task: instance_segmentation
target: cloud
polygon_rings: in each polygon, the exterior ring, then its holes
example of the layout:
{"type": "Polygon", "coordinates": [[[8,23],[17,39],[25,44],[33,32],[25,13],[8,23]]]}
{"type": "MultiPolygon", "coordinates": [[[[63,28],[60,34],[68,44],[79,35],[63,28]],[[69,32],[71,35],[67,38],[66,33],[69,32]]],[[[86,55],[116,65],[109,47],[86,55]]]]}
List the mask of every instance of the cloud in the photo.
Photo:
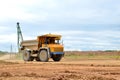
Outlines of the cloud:
{"type": "Polygon", "coordinates": [[[12,43],[10,44],[14,43],[14,45],[17,41],[16,37],[17,39],[17,35],[15,34],[8,34],[2,35],[4,34],[0,35],[0,43],[12,43]]]}
{"type": "Polygon", "coordinates": [[[0,26],[0,31],[1,29],[0,34],[6,32],[4,31],[10,30],[6,27],[2,26],[0,26]]]}
{"type": "MultiPolygon", "coordinates": [[[[119,31],[79,31],[81,30],[76,31],[70,30],[72,31],[59,31],[56,33],[57,32],[53,32],[53,34],[60,34],[62,35],[62,39],[65,47],[65,50],[71,50],[69,49],[74,50],[99,50],[114,49],[120,49],[119,47],[120,47],[118,43],[120,43],[119,36],[120,35],[119,31]]],[[[13,33],[12,33],[8,35],[7,34],[5,35],[0,35],[0,43],[5,44],[5,43],[14,44],[14,46],[17,42],[17,35],[13,33]]],[[[38,34],[34,35],[30,34],[28,35],[24,35],[24,40],[36,39],[36,36],[40,35],[40,34],[38,34]]],[[[41,35],[44,34],[48,33],[44,31],[40,33],[42,34],[41,35]]]]}
{"type": "MultiPolygon", "coordinates": [[[[77,50],[99,50],[114,49],[120,49],[118,43],[120,43],[119,36],[120,35],[119,31],[111,31],[113,30],[109,31],[110,30],[106,31],[82,31],[78,30],[76,31],[73,30],[69,31],[57,31],[59,32],[54,31],[53,34],[60,34],[62,35],[62,39],[64,43],[65,49],[66,50],[70,50],[68,49],[74,50],[72,49],[77,50]]],[[[40,32],[41,34],[45,34],[48,32],[42,31],[44,32],[40,32]]],[[[35,39],[36,39],[35,35],[34,38],[35,39]]],[[[40,34],[35,34],[38,35],[40,34]]]]}
{"type": "Polygon", "coordinates": [[[22,0],[18,1],[14,0],[11,1],[7,0],[3,0],[5,1],[0,1],[0,7],[1,13],[0,17],[1,17],[0,21],[5,21],[9,19],[12,19],[22,21],[37,23],[41,21],[49,21],[47,22],[55,21],[63,23],[75,23],[75,24],[79,22],[79,23],[84,24],[92,24],[90,23],[98,24],[102,23],[103,24],[110,23],[114,24],[117,23],[118,25],[119,21],[119,17],[120,10],[119,6],[120,2],[119,1],[107,0],[96,0],[98,1],[92,0],[72,0],[62,0],[58,1],[52,0],[25,0],[27,1],[22,0]]]}
{"type": "MultiPolygon", "coordinates": [[[[1,17],[0,21],[8,21],[10,19],[24,21],[33,22],[31,21],[38,18],[41,19],[41,18],[44,19],[44,15],[38,17],[37,15],[27,12],[25,11],[29,8],[27,7],[34,6],[36,3],[37,5],[38,0],[25,0],[27,1],[22,0],[18,1],[14,0],[11,1],[7,0],[3,0],[5,1],[0,1],[0,9],[1,13],[0,17],[1,17]]],[[[40,2],[44,2],[40,0],[39,3],[43,4],[40,2]]]]}
{"type": "MultiPolygon", "coordinates": [[[[79,20],[79,23],[84,24],[110,24],[108,23],[115,24],[115,23],[119,24],[119,14],[118,16],[119,12],[119,9],[120,5],[119,7],[120,2],[118,1],[114,1],[113,3],[113,0],[96,0],[98,1],[92,0],[78,0],[80,1],[76,0],[68,0],[70,1],[66,0],[68,1],[59,1],[59,5],[58,3],[57,6],[58,4],[57,9],[55,7],[55,13],[52,12],[53,15],[52,16],[53,17],[55,18],[52,18],[57,20],[58,18],[61,22],[70,23],[78,23],[79,20]]],[[[50,15],[51,17],[51,11],[49,15],[50,15]]]]}
{"type": "Polygon", "coordinates": [[[89,32],[91,31],[87,31],[82,34],[76,34],[79,35],[80,36],[75,36],[77,35],[73,33],[72,34],[74,35],[69,35],[68,37],[64,37],[64,42],[66,45],[64,46],[74,48],[74,45],[78,47],[79,48],[81,48],[81,50],[87,50],[91,49],[92,50],[96,49],[99,50],[114,49],[120,49],[118,46],[120,45],[118,43],[120,42],[119,38],[120,40],[119,34],[120,36],[119,30],[118,32],[116,31],[117,32],[113,31],[95,31],[89,32]]]}
{"type": "Polygon", "coordinates": [[[119,29],[120,31],[120,22],[119,24],[120,18],[120,1],[116,0],[66,0],[19,0],[21,1],[13,0],[2,0],[4,1],[0,1],[0,31],[0,44],[4,44],[6,45],[9,43],[16,44],[17,37],[16,34],[16,23],[18,20],[23,31],[23,36],[25,40],[30,39],[36,39],[36,36],[48,33],[62,34],[64,42],[66,50],[70,49],[79,50],[91,50],[116,49],[120,49],[119,47],[120,40],[119,36],[120,34],[119,29]]]}

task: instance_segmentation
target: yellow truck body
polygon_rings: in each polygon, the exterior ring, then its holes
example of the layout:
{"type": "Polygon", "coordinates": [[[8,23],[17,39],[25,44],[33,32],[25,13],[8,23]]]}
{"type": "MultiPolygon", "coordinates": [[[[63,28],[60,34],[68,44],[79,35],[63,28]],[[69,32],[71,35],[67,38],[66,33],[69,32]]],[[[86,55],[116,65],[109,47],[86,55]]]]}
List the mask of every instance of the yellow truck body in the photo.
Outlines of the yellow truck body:
{"type": "Polygon", "coordinates": [[[54,61],[60,61],[64,54],[64,48],[62,44],[60,44],[61,35],[51,34],[45,34],[47,35],[37,36],[37,39],[33,40],[27,40],[22,42],[21,45],[21,49],[25,51],[23,57],[25,61],[33,61],[35,58],[37,61],[41,61],[45,62],[48,61],[49,58],[53,58],[54,61]]]}

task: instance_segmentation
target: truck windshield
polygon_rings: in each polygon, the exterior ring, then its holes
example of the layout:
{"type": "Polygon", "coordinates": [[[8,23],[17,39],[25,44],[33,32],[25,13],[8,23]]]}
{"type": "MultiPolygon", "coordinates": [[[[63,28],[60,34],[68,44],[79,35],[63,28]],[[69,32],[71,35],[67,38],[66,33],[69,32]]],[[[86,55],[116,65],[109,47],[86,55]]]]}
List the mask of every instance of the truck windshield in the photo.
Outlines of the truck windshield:
{"type": "Polygon", "coordinates": [[[60,44],[60,40],[57,40],[53,38],[46,38],[45,43],[46,44],[60,44]]]}

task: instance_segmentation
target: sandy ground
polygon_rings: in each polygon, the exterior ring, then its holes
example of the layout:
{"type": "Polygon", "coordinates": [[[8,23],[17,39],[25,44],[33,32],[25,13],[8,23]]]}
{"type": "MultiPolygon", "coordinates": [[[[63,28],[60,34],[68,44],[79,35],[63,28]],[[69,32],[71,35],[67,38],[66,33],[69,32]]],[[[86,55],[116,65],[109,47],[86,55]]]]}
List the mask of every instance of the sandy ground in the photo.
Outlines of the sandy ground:
{"type": "Polygon", "coordinates": [[[2,56],[1,55],[0,60],[8,60],[14,58],[15,54],[7,54],[2,56]]]}
{"type": "Polygon", "coordinates": [[[10,59],[10,55],[8,54],[6,55],[5,55],[1,57],[0,56],[0,60],[3,60],[10,59]]]}
{"type": "Polygon", "coordinates": [[[54,62],[51,60],[48,62],[35,62],[37,61],[30,62],[26,62],[18,60],[7,60],[7,62],[0,62],[0,80],[120,80],[120,61],[118,60],[76,60],[70,61],[64,58],[59,62],[54,62]]]}

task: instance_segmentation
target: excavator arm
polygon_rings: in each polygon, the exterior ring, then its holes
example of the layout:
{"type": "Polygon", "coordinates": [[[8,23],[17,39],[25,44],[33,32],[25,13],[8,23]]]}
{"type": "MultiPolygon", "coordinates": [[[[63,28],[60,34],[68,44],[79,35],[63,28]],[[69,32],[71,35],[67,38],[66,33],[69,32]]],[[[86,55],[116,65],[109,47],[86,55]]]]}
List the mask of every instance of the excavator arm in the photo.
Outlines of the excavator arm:
{"type": "Polygon", "coordinates": [[[18,52],[20,51],[20,45],[23,40],[22,32],[18,21],[17,24],[17,40],[18,52]]]}

